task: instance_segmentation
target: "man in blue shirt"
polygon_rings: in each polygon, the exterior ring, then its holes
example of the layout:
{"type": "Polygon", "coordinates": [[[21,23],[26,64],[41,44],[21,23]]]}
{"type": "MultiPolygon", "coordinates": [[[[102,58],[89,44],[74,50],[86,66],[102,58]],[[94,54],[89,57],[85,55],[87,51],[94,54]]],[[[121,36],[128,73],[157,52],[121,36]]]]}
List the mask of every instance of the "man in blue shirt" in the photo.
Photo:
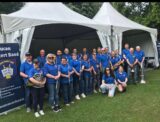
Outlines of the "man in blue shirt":
{"type": "Polygon", "coordinates": [[[26,58],[25,62],[22,63],[20,67],[20,76],[22,77],[24,81],[25,91],[25,101],[27,109],[27,112],[30,112],[31,110],[31,86],[29,86],[28,82],[29,84],[29,79],[28,74],[29,76],[29,72],[33,67],[32,61],[32,57],[31,52],[30,54],[29,52],[25,54],[26,58]]]}
{"type": "Polygon", "coordinates": [[[64,49],[64,54],[62,56],[66,58],[68,63],[70,62],[72,58],[70,54],[69,53],[69,49],[67,48],[64,49]]]}
{"type": "Polygon", "coordinates": [[[144,79],[144,65],[145,55],[143,49],[142,51],[140,46],[136,46],[135,55],[138,60],[138,67],[139,65],[138,70],[142,69],[141,70],[141,82],[139,83],[145,84],[146,83],[144,79]],[[139,69],[139,67],[140,67],[140,68],[139,69]]]}
{"type": "Polygon", "coordinates": [[[56,58],[54,54],[48,54],[46,59],[47,61],[45,65],[44,66],[44,75],[46,76],[47,80],[48,89],[49,95],[49,103],[54,112],[59,112],[61,109],[59,105],[59,94],[58,96],[59,90],[59,83],[60,73],[58,69],[58,65],[56,64],[55,63],[56,58]]]}
{"type": "Polygon", "coordinates": [[[125,72],[127,72],[128,66],[127,59],[126,61],[127,57],[127,56],[130,52],[129,48],[129,44],[127,43],[123,46],[126,48],[122,50],[122,54],[124,61],[124,68],[125,72]]]}
{"type": "Polygon", "coordinates": [[[56,64],[59,65],[61,64],[62,52],[61,50],[57,50],[56,60],[56,64]]]}
{"type": "Polygon", "coordinates": [[[39,62],[39,67],[42,68],[43,68],[43,67],[46,62],[45,50],[43,49],[41,49],[40,52],[40,56],[37,57],[37,58],[39,62]]]}
{"type": "Polygon", "coordinates": [[[137,75],[138,76],[137,72],[138,74],[137,70],[137,66],[138,60],[135,55],[134,52],[134,48],[130,48],[130,52],[127,56],[128,70],[127,75],[128,73],[128,78],[130,83],[131,81],[130,76],[132,71],[133,74],[134,72],[134,82],[132,78],[132,83],[133,81],[135,85],[136,84],[138,79],[137,75]]]}
{"type": "Polygon", "coordinates": [[[110,63],[109,63],[110,61],[110,57],[109,56],[105,54],[105,48],[102,48],[101,60],[100,65],[102,73],[104,73],[104,71],[106,67],[110,67],[110,63]]]}

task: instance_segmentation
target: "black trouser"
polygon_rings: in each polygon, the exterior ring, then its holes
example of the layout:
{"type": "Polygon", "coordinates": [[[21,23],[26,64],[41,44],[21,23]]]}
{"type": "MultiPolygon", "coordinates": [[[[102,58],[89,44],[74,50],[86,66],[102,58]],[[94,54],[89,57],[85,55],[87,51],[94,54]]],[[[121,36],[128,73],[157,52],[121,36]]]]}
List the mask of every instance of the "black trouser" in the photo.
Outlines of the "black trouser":
{"type": "Polygon", "coordinates": [[[32,95],[33,99],[33,102],[34,112],[37,112],[37,106],[39,103],[40,110],[43,110],[43,103],[45,88],[44,87],[42,88],[38,88],[32,87],[31,90],[32,95]]]}

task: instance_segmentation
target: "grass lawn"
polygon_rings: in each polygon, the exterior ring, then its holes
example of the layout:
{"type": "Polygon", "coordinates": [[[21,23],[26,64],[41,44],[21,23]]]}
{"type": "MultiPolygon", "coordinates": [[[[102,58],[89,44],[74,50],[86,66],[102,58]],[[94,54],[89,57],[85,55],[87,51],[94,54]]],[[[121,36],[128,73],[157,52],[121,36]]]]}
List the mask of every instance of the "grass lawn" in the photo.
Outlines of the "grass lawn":
{"type": "Polygon", "coordinates": [[[129,85],[126,93],[122,94],[117,93],[115,97],[113,98],[109,98],[100,94],[96,94],[88,96],[84,99],[79,100],[81,101],[76,101],[75,104],[71,105],[70,107],[62,106],[63,111],[58,113],[53,113],[45,102],[44,111],[46,115],[39,118],[35,118],[33,112],[29,113],[26,113],[26,110],[23,106],[20,110],[16,110],[5,115],[0,116],[0,122],[160,122],[160,70],[155,70],[153,71],[148,71],[146,74],[146,78],[147,84],[143,85],[142,84],[134,85],[129,85]]]}

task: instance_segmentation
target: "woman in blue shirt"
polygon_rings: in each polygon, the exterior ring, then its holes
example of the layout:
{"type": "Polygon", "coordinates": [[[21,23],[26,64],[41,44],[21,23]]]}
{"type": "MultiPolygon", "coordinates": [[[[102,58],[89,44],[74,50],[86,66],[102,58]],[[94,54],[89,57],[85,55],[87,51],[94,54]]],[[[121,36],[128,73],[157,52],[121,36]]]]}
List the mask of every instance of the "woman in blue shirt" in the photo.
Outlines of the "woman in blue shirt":
{"type": "Polygon", "coordinates": [[[61,66],[60,64],[59,71],[61,72],[61,76],[60,81],[62,86],[64,99],[64,102],[66,106],[70,106],[71,101],[73,103],[74,103],[73,100],[72,95],[73,97],[72,93],[73,89],[73,80],[72,75],[74,72],[72,67],[67,63],[67,59],[64,57],[62,57],[61,62],[61,66]]]}
{"type": "Polygon", "coordinates": [[[80,82],[84,82],[84,89],[83,87],[85,94],[86,95],[87,95],[92,92],[92,88],[91,73],[92,69],[89,59],[88,61],[88,57],[87,54],[85,54],[83,55],[82,66],[83,76],[83,80],[80,82]]]}
{"type": "Polygon", "coordinates": [[[44,115],[43,108],[44,91],[44,86],[46,82],[46,78],[44,76],[43,70],[39,67],[40,61],[39,63],[38,59],[34,59],[33,64],[34,64],[34,68],[32,68],[29,72],[29,79],[30,81],[33,85],[31,89],[32,96],[33,102],[34,111],[35,113],[35,117],[39,117],[40,115],[44,115]],[[39,103],[40,110],[38,114],[38,112],[37,107],[39,103]]]}
{"type": "Polygon", "coordinates": [[[114,77],[111,73],[111,71],[108,67],[107,69],[106,67],[105,72],[103,75],[102,79],[102,83],[100,87],[103,94],[107,92],[108,90],[108,97],[113,97],[115,93],[116,85],[117,84],[115,79],[114,78],[114,77]]]}
{"type": "Polygon", "coordinates": [[[56,56],[53,54],[48,54],[46,59],[47,61],[45,65],[44,66],[44,73],[47,79],[48,88],[49,96],[49,103],[54,112],[59,112],[61,109],[59,105],[59,94],[58,96],[59,88],[59,84],[60,72],[58,70],[58,66],[54,63],[56,59],[56,56]]]}
{"type": "Polygon", "coordinates": [[[127,77],[127,73],[125,72],[124,71],[122,66],[119,66],[118,73],[117,71],[116,77],[118,89],[120,92],[125,92],[126,90],[128,78],[127,77]]]}

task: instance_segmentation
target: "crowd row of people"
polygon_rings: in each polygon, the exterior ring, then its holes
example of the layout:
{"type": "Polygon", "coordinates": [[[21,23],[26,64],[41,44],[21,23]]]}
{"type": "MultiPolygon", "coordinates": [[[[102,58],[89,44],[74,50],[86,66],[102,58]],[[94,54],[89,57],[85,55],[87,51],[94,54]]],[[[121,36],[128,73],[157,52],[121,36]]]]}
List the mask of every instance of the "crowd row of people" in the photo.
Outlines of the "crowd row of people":
{"type": "Polygon", "coordinates": [[[117,88],[119,92],[125,92],[128,83],[132,83],[137,84],[140,78],[140,83],[145,83],[144,78],[144,61],[145,57],[144,53],[139,46],[137,46],[135,52],[133,47],[129,48],[129,44],[125,44],[125,47],[120,55],[118,50],[114,50],[109,53],[108,48],[104,48],[98,47],[97,49],[93,49],[91,53],[88,52],[86,48],[83,48],[82,52],[78,53],[77,49],[73,49],[73,53],[70,53],[68,48],[64,48],[64,54],[61,50],[57,50],[57,55],[50,53],[45,56],[45,50],[43,49],[40,50],[40,55],[32,61],[32,56],[30,52],[26,53],[26,60],[21,64],[20,71],[20,76],[24,79],[25,93],[25,97],[27,112],[31,112],[31,100],[33,100],[34,113],[37,118],[41,115],[44,115],[43,106],[43,102],[44,96],[47,91],[48,95],[49,103],[54,112],[58,112],[62,110],[60,106],[59,99],[60,96],[63,96],[64,103],[67,107],[74,103],[75,99],[79,100],[93,93],[101,92],[105,95],[107,93],[109,97],[113,97],[117,88]],[[39,105],[39,111],[37,110],[39,105]]]}

